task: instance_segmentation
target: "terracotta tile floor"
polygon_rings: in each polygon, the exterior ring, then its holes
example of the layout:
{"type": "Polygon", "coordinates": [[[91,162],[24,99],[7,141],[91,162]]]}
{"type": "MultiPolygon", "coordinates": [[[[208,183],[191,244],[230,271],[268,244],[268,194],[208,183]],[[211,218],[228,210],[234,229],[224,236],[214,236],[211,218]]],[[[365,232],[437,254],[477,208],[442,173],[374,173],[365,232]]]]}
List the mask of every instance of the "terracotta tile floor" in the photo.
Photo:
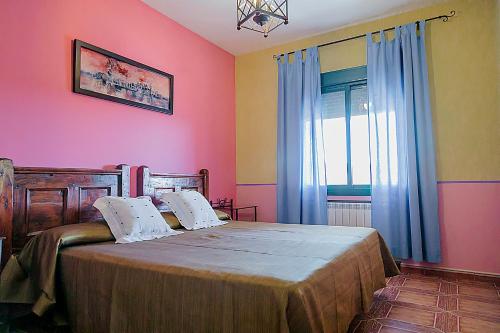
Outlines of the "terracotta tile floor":
{"type": "Polygon", "coordinates": [[[500,283],[477,281],[453,278],[444,278],[425,275],[403,273],[398,276],[388,279],[387,287],[378,291],[375,295],[375,300],[369,312],[356,317],[351,324],[349,333],[362,333],[423,332],[427,333],[436,332],[455,332],[500,333],[500,283]]]}

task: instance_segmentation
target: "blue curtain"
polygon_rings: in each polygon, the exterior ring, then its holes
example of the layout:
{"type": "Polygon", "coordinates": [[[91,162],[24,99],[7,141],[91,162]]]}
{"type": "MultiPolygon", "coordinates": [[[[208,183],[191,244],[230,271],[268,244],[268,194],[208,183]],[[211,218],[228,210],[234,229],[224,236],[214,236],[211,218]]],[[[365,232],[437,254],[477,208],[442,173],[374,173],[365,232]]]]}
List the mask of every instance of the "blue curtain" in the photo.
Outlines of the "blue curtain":
{"type": "Polygon", "coordinates": [[[413,23],[395,29],[395,38],[389,41],[381,30],[381,42],[374,42],[371,34],[367,34],[367,60],[369,103],[370,146],[372,181],[372,224],[382,235],[388,244],[394,256],[403,259],[411,258],[417,261],[440,262],[441,258],[438,213],[438,203],[432,121],[429,93],[425,40],[425,21],[419,22],[420,34],[417,34],[417,25],[413,23]]]}
{"type": "Polygon", "coordinates": [[[312,224],[327,224],[327,192],[322,125],[320,68],[317,47],[306,49],[305,60],[301,51],[295,52],[292,63],[287,54],[278,60],[278,107],[277,186],[277,219],[279,223],[312,224]]]}

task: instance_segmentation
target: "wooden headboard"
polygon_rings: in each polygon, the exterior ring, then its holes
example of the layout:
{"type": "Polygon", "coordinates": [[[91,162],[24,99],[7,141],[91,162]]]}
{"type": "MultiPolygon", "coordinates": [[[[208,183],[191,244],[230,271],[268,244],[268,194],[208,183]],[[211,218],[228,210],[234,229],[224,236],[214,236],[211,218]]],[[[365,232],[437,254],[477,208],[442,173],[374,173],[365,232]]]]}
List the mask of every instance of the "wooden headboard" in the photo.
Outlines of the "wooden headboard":
{"type": "Polygon", "coordinates": [[[113,170],[62,168],[15,167],[10,159],[0,158],[0,235],[6,238],[3,243],[2,260],[2,266],[11,254],[19,251],[31,237],[49,228],[69,224],[102,220],[102,216],[92,205],[97,198],[108,195],[121,196],[130,196],[130,167],[126,165],[119,165],[113,170]]]}
{"type": "Polygon", "coordinates": [[[207,169],[200,170],[199,174],[175,174],[153,173],[150,170],[147,166],[142,166],[138,168],[137,177],[137,192],[138,196],[150,196],[156,206],[161,212],[171,210],[159,200],[162,194],[168,192],[184,190],[194,190],[199,192],[205,196],[209,201],[209,174],[207,169]]]}

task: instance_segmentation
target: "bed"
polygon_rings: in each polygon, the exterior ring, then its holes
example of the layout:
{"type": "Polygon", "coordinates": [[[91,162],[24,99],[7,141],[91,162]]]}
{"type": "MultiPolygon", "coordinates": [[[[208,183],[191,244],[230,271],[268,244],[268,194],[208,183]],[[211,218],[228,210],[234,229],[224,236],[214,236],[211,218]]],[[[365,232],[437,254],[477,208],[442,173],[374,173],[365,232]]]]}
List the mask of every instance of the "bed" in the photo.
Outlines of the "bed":
{"type": "MultiPolygon", "coordinates": [[[[73,332],[346,332],[353,317],[359,312],[369,310],[374,291],[385,286],[385,277],[397,274],[397,269],[382,239],[375,230],[364,228],[288,225],[234,221],[222,226],[194,231],[186,231],[181,235],[149,241],[125,244],[116,244],[105,237],[98,242],[82,242],[60,249],[56,271],[58,306],[62,303],[73,332]]],[[[149,195],[160,211],[169,209],[158,200],[162,193],[169,191],[196,190],[208,197],[208,170],[203,170],[198,174],[177,175],[153,173],[146,167],[139,167],[137,174],[138,195],[149,195]]],[[[107,188],[99,194],[94,193],[93,198],[106,193],[127,194],[124,183],[117,181],[125,175],[123,166],[113,173],[114,185],[106,187],[101,182],[84,184],[90,188],[107,188]]],[[[70,221],[75,223],[99,217],[96,212],[81,204],[79,218],[70,221]]],[[[69,198],[69,186],[58,183],[56,187],[69,198]]],[[[66,206],[75,208],[70,202],[83,202],[73,198],[66,206]]],[[[41,233],[47,235],[61,228],[55,228],[41,233]]],[[[22,245],[14,235],[12,244],[22,245]]],[[[83,188],[71,179],[70,183],[79,188],[83,188]]],[[[46,216],[42,215],[39,223],[44,224],[46,216]]],[[[59,238],[52,234],[49,240],[59,238]]]]}

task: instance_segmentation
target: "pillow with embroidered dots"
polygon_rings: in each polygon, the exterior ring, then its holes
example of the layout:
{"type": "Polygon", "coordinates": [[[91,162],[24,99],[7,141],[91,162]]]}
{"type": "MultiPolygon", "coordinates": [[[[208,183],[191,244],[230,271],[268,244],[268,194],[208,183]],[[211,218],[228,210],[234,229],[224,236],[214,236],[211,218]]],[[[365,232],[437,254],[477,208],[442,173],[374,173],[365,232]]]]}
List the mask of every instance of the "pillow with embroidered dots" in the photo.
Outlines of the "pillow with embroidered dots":
{"type": "Polygon", "coordinates": [[[196,191],[180,191],[178,192],[170,192],[162,194],[161,199],[172,211],[178,219],[181,225],[188,230],[193,230],[217,226],[228,223],[218,219],[217,215],[207,200],[202,194],[196,191]]]}
{"type": "Polygon", "coordinates": [[[116,243],[127,243],[155,239],[179,234],[183,232],[173,230],[165,221],[158,210],[151,201],[149,197],[130,198],[106,196],[98,198],[95,202],[93,206],[99,210],[103,216],[116,240],[116,243]]]}

